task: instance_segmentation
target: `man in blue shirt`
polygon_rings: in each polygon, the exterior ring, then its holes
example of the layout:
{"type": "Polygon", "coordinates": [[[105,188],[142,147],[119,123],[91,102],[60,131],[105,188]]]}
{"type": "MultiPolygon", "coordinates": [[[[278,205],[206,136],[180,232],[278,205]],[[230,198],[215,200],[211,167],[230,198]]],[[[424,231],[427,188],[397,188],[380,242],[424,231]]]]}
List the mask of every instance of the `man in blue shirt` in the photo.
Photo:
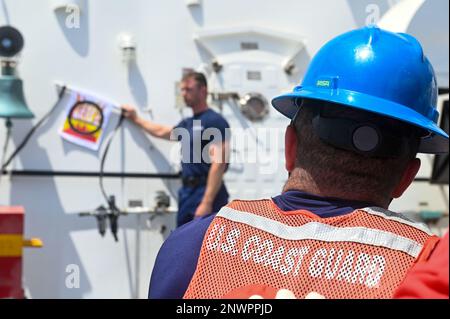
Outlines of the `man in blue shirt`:
{"type": "Polygon", "coordinates": [[[194,219],[217,211],[228,202],[228,193],[222,179],[227,168],[225,159],[229,137],[229,126],[226,120],[219,114],[208,107],[207,102],[208,91],[206,78],[202,73],[190,72],[183,76],[181,83],[181,92],[187,106],[192,108],[193,116],[182,120],[181,122],[174,126],[161,125],[144,119],[138,115],[134,107],[127,105],[121,106],[127,118],[153,136],[169,140],[179,140],[182,144],[182,177],[183,187],[179,190],[178,199],[179,209],[177,217],[177,226],[180,226],[194,219]]]}

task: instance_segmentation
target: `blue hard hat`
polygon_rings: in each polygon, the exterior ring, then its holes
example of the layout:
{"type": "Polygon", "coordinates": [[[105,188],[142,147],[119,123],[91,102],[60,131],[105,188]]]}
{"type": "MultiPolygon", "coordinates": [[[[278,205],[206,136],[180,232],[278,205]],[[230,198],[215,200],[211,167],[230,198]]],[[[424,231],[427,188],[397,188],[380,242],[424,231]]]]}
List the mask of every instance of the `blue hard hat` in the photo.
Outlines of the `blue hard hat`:
{"type": "Polygon", "coordinates": [[[402,121],[423,129],[429,133],[420,140],[419,153],[448,153],[448,136],[437,124],[439,113],[436,108],[437,100],[437,84],[433,68],[424,54],[420,43],[411,35],[400,33],[393,33],[374,26],[369,26],[340,35],[327,43],[320,49],[311,62],[301,85],[294,88],[293,92],[276,97],[272,101],[272,105],[284,115],[292,119],[298,110],[302,99],[310,99],[321,100],[371,112],[402,121]]]}

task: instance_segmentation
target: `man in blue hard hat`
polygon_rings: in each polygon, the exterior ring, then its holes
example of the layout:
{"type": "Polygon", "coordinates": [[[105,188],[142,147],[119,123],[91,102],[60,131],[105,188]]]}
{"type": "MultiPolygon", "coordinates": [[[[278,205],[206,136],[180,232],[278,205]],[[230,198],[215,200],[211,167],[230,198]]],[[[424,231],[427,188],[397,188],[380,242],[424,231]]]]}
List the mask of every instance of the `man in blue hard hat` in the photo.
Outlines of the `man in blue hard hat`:
{"type": "Polygon", "coordinates": [[[133,106],[127,105],[122,106],[125,117],[153,136],[164,139],[181,141],[182,160],[181,164],[182,170],[182,181],[183,185],[178,192],[178,203],[177,226],[180,226],[194,219],[217,211],[228,202],[228,192],[223,182],[223,178],[228,166],[226,159],[228,141],[229,137],[227,133],[229,126],[228,122],[218,113],[208,107],[207,100],[208,91],[206,77],[201,73],[191,71],[185,74],[182,78],[180,87],[182,96],[187,106],[193,110],[193,116],[183,120],[175,126],[162,125],[140,117],[133,106]],[[210,135],[208,132],[216,133],[210,135]]]}
{"type": "Polygon", "coordinates": [[[427,227],[404,216],[387,210],[392,200],[401,196],[412,182],[420,167],[420,160],[415,157],[417,153],[448,153],[448,135],[437,126],[437,88],[434,72],[418,41],[410,35],[393,33],[371,26],[345,33],[326,43],[314,57],[301,84],[290,93],[274,98],[271,104],[291,120],[285,135],[285,164],[289,177],[281,195],[266,200],[246,201],[236,200],[221,209],[216,215],[192,222],[174,232],[165,242],[158,255],[152,275],[149,291],[149,298],[308,298],[312,295],[328,298],[392,298],[395,290],[414,263],[426,258],[434,237],[427,227]]]}

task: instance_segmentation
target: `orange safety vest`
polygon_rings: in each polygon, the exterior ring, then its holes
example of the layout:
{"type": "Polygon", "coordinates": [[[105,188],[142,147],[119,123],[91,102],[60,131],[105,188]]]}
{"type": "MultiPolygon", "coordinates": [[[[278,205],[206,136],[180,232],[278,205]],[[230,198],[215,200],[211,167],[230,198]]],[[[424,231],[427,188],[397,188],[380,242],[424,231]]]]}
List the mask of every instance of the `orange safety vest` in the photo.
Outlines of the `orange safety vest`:
{"type": "Polygon", "coordinates": [[[308,211],[302,210],[290,212],[283,212],[270,200],[259,200],[255,201],[234,201],[220,210],[208,229],[203,242],[196,270],[183,298],[248,298],[254,295],[265,298],[274,298],[277,291],[288,290],[301,300],[313,291],[328,299],[345,298],[391,298],[395,289],[404,278],[409,268],[425,254],[430,253],[424,247],[433,246],[439,238],[432,235],[425,225],[410,220],[402,215],[376,207],[360,209],[342,216],[326,218],[322,218],[308,211]]]}

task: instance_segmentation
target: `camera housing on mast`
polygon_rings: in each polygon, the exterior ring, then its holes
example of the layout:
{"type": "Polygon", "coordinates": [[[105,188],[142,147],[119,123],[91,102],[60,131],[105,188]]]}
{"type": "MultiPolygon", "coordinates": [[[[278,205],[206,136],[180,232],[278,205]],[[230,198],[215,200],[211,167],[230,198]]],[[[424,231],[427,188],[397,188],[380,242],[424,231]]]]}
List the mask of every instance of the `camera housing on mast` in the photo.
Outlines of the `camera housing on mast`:
{"type": "Polygon", "coordinates": [[[129,66],[131,64],[135,62],[136,58],[137,43],[135,39],[134,35],[124,32],[125,33],[120,33],[118,36],[118,42],[120,51],[121,49],[122,61],[124,64],[129,66]]]}

